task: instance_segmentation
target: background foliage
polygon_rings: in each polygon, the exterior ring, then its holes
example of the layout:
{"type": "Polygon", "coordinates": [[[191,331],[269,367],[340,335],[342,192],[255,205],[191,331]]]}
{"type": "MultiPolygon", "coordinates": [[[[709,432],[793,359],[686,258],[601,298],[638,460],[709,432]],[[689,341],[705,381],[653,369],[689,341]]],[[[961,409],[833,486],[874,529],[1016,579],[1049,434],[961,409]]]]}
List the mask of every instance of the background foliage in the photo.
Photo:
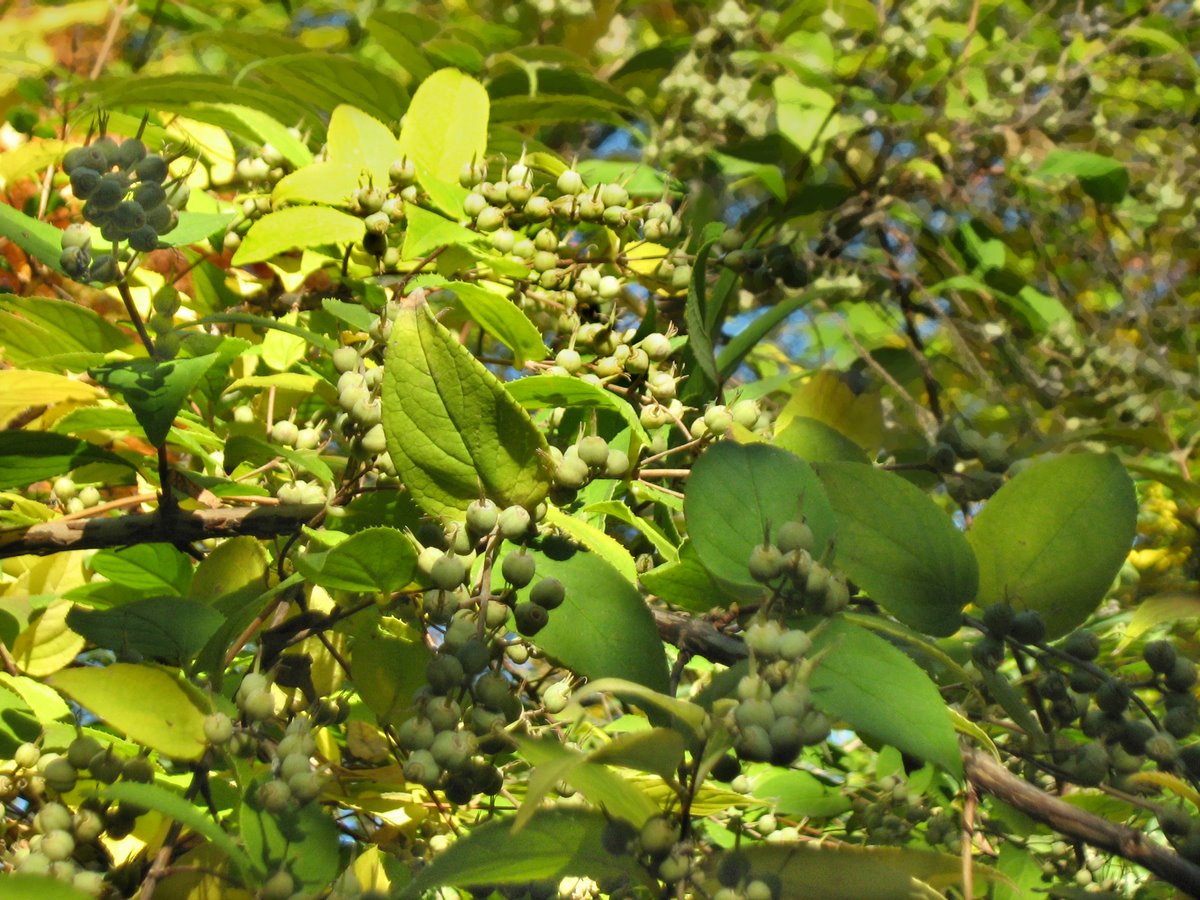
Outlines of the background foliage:
{"type": "Polygon", "coordinates": [[[418,896],[434,889],[501,895],[779,897],[1168,895],[1200,892],[1200,748],[1196,736],[1196,325],[1196,16],[1189,3],[839,2],[655,4],[558,0],[490,4],[80,3],[3,5],[0,154],[0,783],[4,877],[28,896],[418,896]]]}

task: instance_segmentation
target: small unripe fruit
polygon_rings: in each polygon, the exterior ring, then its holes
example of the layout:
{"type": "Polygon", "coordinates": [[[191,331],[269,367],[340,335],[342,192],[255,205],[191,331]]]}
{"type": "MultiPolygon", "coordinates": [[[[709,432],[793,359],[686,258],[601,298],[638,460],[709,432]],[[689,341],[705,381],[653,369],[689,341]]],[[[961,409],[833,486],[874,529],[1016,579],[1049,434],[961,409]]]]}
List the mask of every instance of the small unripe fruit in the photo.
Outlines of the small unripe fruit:
{"type": "Polygon", "coordinates": [[[53,862],[67,860],[74,854],[76,844],[74,836],[67,830],[54,830],[43,836],[40,846],[40,852],[53,862]]]}
{"type": "Polygon", "coordinates": [[[643,339],[639,345],[647,354],[652,361],[660,362],[668,358],[672,352],[672,346],[669,338],[664,334],[657,332],[652,332],[643,339]]]}
{"type": "Polygon", "coordinates": [[[66,757],[70,764],[79,769],[86,769],[93,757],[103,749],[100,744],[95,738],[85,735],[81,735],[72,741],[67,750],[66,757]]]}
{"type": "Polygon", "coordinates": [[[258,791],[258,800],[265,809],[271,812],[280,813],[292,807],[294,800],[291,790],[285,782],[277,779],[272,779],[261,786],[258,791]]]}
{"type": "Polygon", "coordinates": [[[547,610],[557,609],[565,601],[566,588],[557,578],[549,577],[538,581],[530,591],[529,597],[531,602],[547,610]]]}
{"type": "Polygon", "coordinates": [[[1143,657],[1154,672],[1161,674],[1169,674],[1173,669],[1176,661],[1177,655],[1174,645],[1165,640],[1156,640],[1146,644],[1143,650],[1143,657]]]}
{"type": "Polygon", "coordinates": [[[609,447],[607,441],[599,436],[592,435],[582,438],[578,445],[578,456],[589,468],[596,469],[602,468],[606,465],[609,453],[609,447]]]}
{"type": "Polygon", "coordinates": [[[588,465],[577,456],[565,458],[555,469],[554,480],[559,486],[569,489],[577,489],[585,485],[590,475],[588,465]]]}
{"type": "Polygon", "coordinates": [[[772,545],[758,545],[752,551],[748,563],[750,574],[757,581],[764,583],[769,582],[779,577],[783,569],[783,555],[778,548],[772,545]]]}
{"type": "Polygon", "coordinates": [[[261,900],[287,900],[295,891],[295,880],[286,870],[279,870],[263,883],[261,891],[261,900]]]}
{"type": "Polygon", "coordinates": [[[1044,621],[1038,612],[1034,610],[1024,610],[1016,614],[1012,621],[1011,633],[1014,638],[1022,643],[1029,644],[1040,642],[1045,636],[1046,629],[1044,621]]]}
{"type": "Polygon", "coordinates": [[[426,676],[430,689],[436,694],[446,694],[461,687],[465,678],[464,668],[459,660],[453,655],[443,654],[433,658],[427,666],[426,676]]]}
{"type": "Polygon", "coordinates": [[[276,712],[276,699],[270,689],[264,689],[250,693],[240,704],[242,710],[250,721],[262,721],[273,717],[276,712]]]}
{"type": "Polygon", "coordinates": [[[518,604],[514,610],[514,615],[517,631],[524,636],[533,636],[542,630],[548,622],[548,614],[546,608],[532,602],[518,604]]]}
{"type": "Polygon", "coordinates": [[[294,446],[298,438],[299,432],[299,427],[293,422],[286,420],[279,420],[272,425],[270,432],[270,437],[273,442],[288,446],[294,446]]]}
{"type": "Polygon", "coordinates": [[[485,499],[474,501],[470,504],[466,512],[466,523],[471,532],[478,535],[490,533],[496,525],[499,515],[499,510],[494,502],[485,499]]]}
{"type": "Polygon", "coordinates": [[[804,521],[788,521],[781,525],[775,539],[775,544],[781,552],[786,553],[800,550],[811,551],[814,543],[814,538],[811,528],[804,521]]]}
{"type": "Polygon", "coordinates": [[[665,856],[678,841],[680,837],[679,825],[673,818],[663,815],[656,815],[647,820],[639,833],[639,841],[642,851],[653,857],[665,856]]]}
{"type": "Polygon", "coordinates": [[[556,186],[561,194],[572,195],[580,194],[584,187],[584,182],[580,173],[572,169],[568,169],[560,174],[556,182],[556,186]]]}
{"type": "Polygon", "coordinates": [[[515,552],[507,555],[501,565],[501,573],[507,582],[517,588],[525,587],[531,581],[536,571],[536,561],[534,557],[524,552],[515,552]]]}
{"type": "Polygon", "coordinates": [[[525,537],[529,530],[532,521],[529,512],[521,506],[511,506],[504,509],[500,514],[498,521],[498,527],[501,535],[504,539],[515,542],[525,537]]]}
{"type": "Polygon", "coordinates": [[[136,756],[126,761],[123,767],[122,776],[125,781],[148,784],[154,781],[154,768],[150,761],[144,756],[136,756]]]}
{"type": "Polygon", "coordinates": [[[222,712],[216,712],[206,717],[204,723],[204,729],[206,740],[213,745],[223,745],[232,739],[234,731],[233,723],[229,716],[222,712]]]}
{"type": "Polygon", "coordinates": [[[71,811],[62,804],[48,801],[38,812],[34,818],[34,826],[38,832],[45,834],[57,830],[68,830],[72,828],[73,821],[71,811]]]}
{"type": "Polygon", "coordinates": [[[1169,690],[1179,692],[1189,690],[1197,682],[1197,670],[1195,664],[1185,657],[1177,657],[1170,671],[1164,679],[1164,683],[1169,690]]]}
{"type": "Polygon", "coordinates": [[[42,773],[47,785],[50,789],[60,793],[65,793],[73,790],[77,782],[78,772],[66,757],[57,757],[49,762],[42,773]]]}
{"type": "Polygon", "coordinates": [[[430,571],[430,577],[437,586],[444,590],[452,590],[462,584],[468,573],[467,568],[461,557],[454,554],[444,554],[435,561],[430,571]]]}
{"type": "Polygon", "coordinates": [[[13,759],[20,768],[27,769],[32,769],[36,766],[41,755],[39,748],[34,743],[25,743],[20,745],[14,753],[13,759]]]}

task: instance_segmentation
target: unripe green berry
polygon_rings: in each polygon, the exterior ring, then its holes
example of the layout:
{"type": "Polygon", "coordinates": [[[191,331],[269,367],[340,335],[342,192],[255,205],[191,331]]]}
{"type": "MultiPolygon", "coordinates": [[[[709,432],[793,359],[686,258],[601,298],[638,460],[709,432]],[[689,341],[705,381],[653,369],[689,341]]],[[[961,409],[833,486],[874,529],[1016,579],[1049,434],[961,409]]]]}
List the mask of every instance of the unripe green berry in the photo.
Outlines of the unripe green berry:
{"type": "Polygon", "coordinates": [[[767,583],[779,577],[783,570],[783,555],[775,545],[758,545],[752,551],[748,563],[750,574],[756,581],[767,583]]]}
{"type": "Polygon", "coordinates": [[[566,591],[565,587],[558,579],[550,577],[540,579],[532,588],[529,596],[531,602],[547,610],[557,609],[565,600],[566,591]]]}
{"type": "Polygon", "coordinates": [[[276,712],[276,699],[271,690],[268,688],[252,692],[239,702],[239,706],[248,719],[255,722],[265,720],[274,716],[276,712]]]}
{"type": "Polygon", "coordinates": [[[581,439],[577,450],[579,458],[591,469],[601,469],[606,465],[609,453],[609,446],[605,439],[595,434],[581,439]]]}
{"type": "Polygon", "coordinates": [[[535,603],[529,602],[517,604],[513,612],[517,631],[524,636],[533,636],[542,630],[548,623],[548,614],[545,608],[535,603]]]}
{"type": "Polygon", "coordinates": [[[222,712],[215,712],[205,718],[204,729],[206,740],[213,745],[224,745],[232,739],[234,731],[233,723],[229,716],[222,712]]]}
{"type": "Polygon", "coordinates": [[[639,843],[643,852],[652,857],[658,857],[665,856],[679,840],[680,836],[679,824],[674,818],[666,815],[656,815],[648,819],[640,830],[639,837],[639,843]]]}
{"type": "Polygon", "coordinates": [[[504,539],[515,542],[524,538],[527,534],[532,523],[531,517],[527,509],[519,506],[510,506],[501,511],[498,522],[499,531],[504,539]]]}
{"type": "Polygon", "coordinates": [[[508,554],[501,563],[501,572],[506,582],[518,588],[525,587],[532,579],[536,571],[536,558],[523,551],[508,554]]]}
{"type": "Polygon", "coordinates": [[[462,584],[469,573],[467,567],[460,556],[454,554],[444,554],[434,562],[430,572],[431,579],[441,590],[452,590],[462,584]]]}

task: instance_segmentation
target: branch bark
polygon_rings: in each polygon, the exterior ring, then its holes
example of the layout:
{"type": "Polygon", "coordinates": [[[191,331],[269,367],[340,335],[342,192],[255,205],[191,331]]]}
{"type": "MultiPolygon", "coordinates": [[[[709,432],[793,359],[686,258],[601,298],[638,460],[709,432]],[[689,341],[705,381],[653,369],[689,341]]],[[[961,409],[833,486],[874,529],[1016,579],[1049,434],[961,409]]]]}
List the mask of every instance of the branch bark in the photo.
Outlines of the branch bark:
{"type": "Polygon", "coordinates": [[[321,504],[305,504],[250,508],[232,508],[192,511],[176,510],[168,514],[159,512],[90,519],[54,520],[32,526],[17,538],[10,540],[0,534],[0,559],[24,555],[43,555],[72,550],[106,548],[153,542],[188,543],[213,538],[246,535],[265,538],[294,533],[323,509],[321,504]]]}
{"type": "Polygon", "coordinates": [[[687,653],[725,665],[732,665],[748,657],[748,650],[740,638],[725,634],[707,621],[689,615],[658,609],[651,609],[660,639],[687,653]]]}
{"type": "Polygon", "coordinates": [[[1168,848],[1150,841],[1144,833],[1104,819],[1069,804],[1014,775],[992,757],[976,749],[968,748],[963,751],[965,771],[969,780],[979,788],[1061,833],[1078,839],[1096,848],[1106,850],[1142,867],[1191,896],[1200,896],[1200,867],[1188,861],[1168,848]]]}

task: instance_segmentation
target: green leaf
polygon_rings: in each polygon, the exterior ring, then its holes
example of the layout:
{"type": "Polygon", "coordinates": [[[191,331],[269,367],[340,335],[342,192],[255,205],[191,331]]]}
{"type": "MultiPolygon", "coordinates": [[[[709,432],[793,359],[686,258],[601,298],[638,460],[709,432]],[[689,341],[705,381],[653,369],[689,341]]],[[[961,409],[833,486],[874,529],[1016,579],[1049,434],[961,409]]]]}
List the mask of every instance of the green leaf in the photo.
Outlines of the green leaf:
{"type": "MultiPolygon", "coordinates": [[[[69,350],[87,351],[104,353],[128,347],[132,341],[130,336],[89,308],[74,302],[42,297],[22,297],[0,294],[0,309],[16,314],[28,324],[43,328],[51,337],[53,344],[47,348],[59,353],[69,350]]],[[[0,331],[4,334],[4,350],[6,358],[12,361],[13,335],[6,324],[0,331]]]]}
{"type": "Polygon", "coordinates": [[[377,318],[368,308],[356,303],[350,303],[332,298],[323,298],[321,302],[324,310],[356,330],[363,332],[369,331],[377,318]]]}
{"type": "Polygon", "coordinates": [[[164,442],[175,418],[190,392],[217,359],[216,353],[203,356],[165,361],[139,359],[93,368],[88,372],[97,382],[109,389],[120,393],[133,411],[151,444],[158,446],[164,442]]]}
{"type": "Polygon", "coordinates": [[[163,543],[137,544],[127,548],[100,550],[92,556],[88,564],[96,572],[114,583],[143,592],[152,591],[164,594],[183,595],[187,590],[192,577],[192,563],[190,558],[172,545],[163,543]]]}
{"type": "Polygon", "coordinates": [[[167,247],[183,246],[200,243],[227,229],[228,225],[237,217],[235,213],[205,213],[182,211],[178,215],[178,225],[168,233],[160,237],[160,242],[167,247]]]}
{"type": "Polygon", "coordinates": [[[109,610],[92,610],[76,607],[68,613],[67,623],[73,631],[96,645],[121,653],[135,652],[152,659],[176,665],[183,665],[190,661],[224,622],[224,616],[205,604],[179,597],[153,597],[134,601],[109,610]]]}
{"type": "Polygon", "coordinates": [[[98,792],[104,798],[113,801],[132,804],[162,813],[169,820],[179,823],[203,838],[221,852],[246,878],[254,872],[253,863],[236,841],[219,822],[181,796],[157,784],[146,784],[122,781],[116,784],[99,787],[98,792]]]}
{"type": "Polygon", "coordinates": [[[1008,600],[1017,608],[1037,610],[1045,620],[1049,639],[1061,636],[1083,623],[1103,598],[1131,548],[1136,529],[1137,501],[1132,481],[1115,455],[1073,454],[1041,461],[1017,475],[984,504],[966,535],[979,562],[979,590],[974,602],[981,607],[1008,600]]]}
{"type": "Polygon", "coordinates": [[[686,740],[677,730],[664,728],[652,728],[648,730],[619,735],[587,756],[591,762],[624,767],[657,775],[668,781],[675,779],[686,748],[686,740]]]}
{"type": "Polygon", "coordinates": [[[857,463],[868,463],[867,456],[863,449],[840,432],[823,422],[806,417],[795,417],[774,439],[774,445],[790,452],[811,463],[842,461],[857,463]]]}
{"type": "Polygon", "coordinates": [[[844,720],[852,727],[906,752],[941,766],[955,776],[961,773],[962,765],[954,728],[945,704],[931,678],[910,658],[886,640],[836,617],[814,639],[815,652],[823,654],[810,679],[815,705],[831,716],[844,720]]]}
{"type": "Polygon", "coordinates": [[[618,413],[643,445],[650,441],[634,407],[611,391],[566,375],[538,375],[521,378],[507,383],[505,387],[510,396],[526,409],[538,409],[554,407],[596,409],[607,409],[618,413]]]}
{"type": "MultiPolygon", "coordinates": [[[[745,850],[752,872],[778,876],[782,886],[780,900],[807,900],[816,896],[826,900],[860,900],[866,896],[876,900],[940,900],[945,889],[961,885],[962,861],[958,855],[898,847],[871,847],[805,843],[752,846],[745,850]]],[[[984,866],[975,865],[976,880],[1001,877],[984,866]]]]}
{"type": "Polygon", "coordinates": [[[538,576],[558,578],[566,589],[566,598],[562,606],[550,613],[548,625],[531,640],[541,649],[577,674],[593,679],[611,676],[621,677],[658,691],[668,690],[668,669],[665,654],[652,616],[636,587],[610,564],[595,553],[576,548],[564,540],[545,541],[536,555],[538,576]]]}
{"type": "Polygon", "coordinates": [[[426,669],[431,655],[420,635],[415,632],[407,639],[373,630],[356,638],[353,647],[353,669],[354,683],[363,701],[383,725],[398,724],[412,706],[416,692],[426,684],[426,669]]]}
{"type": "Polygon", "coordinates": [[[310,581],[327,588],[357,592],[390,594],[402,588],[410,582],[414,574],[417,555],[413,543],[398,530],[386,527],[375,527],[360,531],[326,551],[294,557],[296,566],[310,581]]]}
{"type": "Polygon", "coordinates": [[[716,366],[712,335],[707,323],[711,320],[708,313],[707,280],[707,256],[717,240],[708,237],[710,231],[706,228],[705,241],[696,253],[685,306],[685,318],[688,328],[687,352],[696,365],[688,383],[688,394],[695,396],[708,396],[721,382],[716,366]],[[693,381],[703,383],[693,385],[693,381]]]}
{"type": "Polygon", "coordinates": [[[56,272],[62,272],[59,261],[62,250],[61,245],[61,231],[53,225],[25,215],[17,209],[5,203],[0,203],[0,237],[7,238],[31,256],[56,272]]]}
{"type": "Polygon", "coordinates": [[[331,338],[280,320],[244,313],[215,313],[198,320],[192,324],[199,326],[214,324],[242,324],[269,330],[274,329],[303,337],[310,345],[329,351],[336,349],[339,345],[337,341],[331,338]]]}
{"type": "Polygon", "coordinates": [[[349,165],[355,170],[356,176],[370,181],[381,188],[389,184],[389,168],[401,155],[399,142],[388,127],[376,118],[352,106],[342,104],[333,109],[327,134],[327,158],[335,164],[349,165]]]}
{"type": "Polygon", "coordinates": [[[528,360],[540,361],[546,357],[547,351],[541,332],[530,320],[521,309],[505,296],[478,285],[465,282],[449,282],[438,287],[453,293],[470,317],[487,333],[510,348],[514,355],[513,368],[522,369],[528,360]]]}
{"type": "Polygon", "coordinates": [[[406,204],[407,227],[405,232],[402,254],[403,260],[419,260],[443,246],[466,246],[480,242],[484,237],[480,232],[469,229],[453,220],[413,204],[406,204]]]}
{"type": "Polygon", "coordinates": [[[246,535],[232,538],[222,542],[197,565],[186,596],[211,606],[221,603],[235,605],[258,596],[267,589],[269,580],[268,559],[263,544],[253,536],[246,535]]]}
{"type": "Polygon", "coordinates": [[[490,103],[487,92],[478,81],[454,69],[440,69],[424,80],[418,88],[406,113],[399,140],[400,152],[414,162],[419,178],[429,175],[440,181],[455,184],[463,167],[485,156],[490,103]]]}
{"type": "Polygon", "coordinates": [[[637,579],[636,563],[632,555],[625,546],[603,530],[592,525],[582,518],[552,506],[548,511],[545,521],[604,560],[631,583],[636,583],[637,579]]]}
{"type": "Polygon", "coordinates": [[[336,206],[349,206],[356,191],[362,182],[358,171],[352,164],[327,161],[314,162],[286,175],[275,184],[271,194],[272,202],[276,205],[289,202],[298,202],[336,206]]]}
{"type": "Polygon", "coordinates": [[[129,466],[127,460],[88,442],[53,433],[6,430],[0,432],[0,488],[25,487],[35,482],[58,476],[89,463],[105,463],[129,466]]]}
{"type": "Polygon", "coordinates": [[[655,524],[635,514],[626,503],[615,500],[593,503],[578,512],[580,516],[609,516],[638,530],[654,547],[667,563],[678,561],[679,552],[675,545],[655,524]]]}
{"type": "Polygon", "coordinates": [[[662,565],[639,576],[642,586],[668,604],[701,613],[706,613],[715,606],[721,605],[727,596],[725,587],[713,576],[700,560],[690,541],[685,541],[680,548],[678,561],[662,565]]]}
{"type": "Polygon", "coordinates": [[[839,286],[809,289],[795,296],[786,298],[780,302],[761,311],[722,348],[717,357],[718,376],[723,380],[731,377],[747,354],[770,334],[773,329],[784,322],[791,314],[818,299],[847,293],[847,288],[839,286]]]}
{"type": "Polygon", "coordinates": [[[414,306],[411,301],[396,315],[388,347],[382,391],[383,421],[391,457],[401,478],[417,502],[430,514],[461,516],[470,502],[482,494],[502,506],[519,505],[532,509],[549,492],[550,478],[541,454],[549,452],[546,439],[495,377],[463,347],[451,333],[434,320],[426,305],[414,306]]]}
{"type": "Polygon", "coordinates": [[[5,891],[9,896],[23,900],[90,900],[92,895],[74,887],[49,875],[38,875],[16,872],[3,875],[5,891]]]}
{"type": "Polygon", "coordinates": [[[284,459],[297,470],[309,472],[324,483],[330,483],[333,479],[332,471],[316,450],[298,450],[284,446],[271,444],[262,439],[245,435],[236,435],[230,439],[226,447],[224,459],[226,470],[231,472],[239,462],[247,461],[257,465],[263,465],[279,458],[284,459]]]}
{"type": "Polygon", "coordinates": [[[562,744],[556,739],[539,740],[527,738],[517,738],[519,754],[536,767],[529,780],[528,791],[512,827],[512,833],[517,834],[537,812],[542,799],[561,781],[565,781],[577,790],[595,806],[604,808],[610,816],[625,819],[639,826],[659,810],[638,786],[580,752],[562,744]]]}
{"type": "Polygon", "coordinates": [[[277,814],[258,808],[253,785],[246,802],[241,803],[238,813],[239,833],[248,856],[259,872],[271,872],[285,867],[300,884],[311,889],[313,893],[326,888],[337,876],[340,864],[341,833],[333,819],[320,803],[312,803],[277,814]]]}
{"type": "Polygon", "coordinates": [[[630,700],[650,712],[662,713],[672,719],[674,727],[685,729],[694,737],[701,737],[707,712],[700,705],[680,699],[619,677],[610,677],[592,680],[574,695],[572,702],[583,702],[587,697],[609,693],[630,700]]]}
{"type": "Polygon", "coordinates": [[[803,152],[810,152],[824,139],[829,137],[829,124],[836,102],[832,96],[823,90],[803,84],[795,76],[785,75],[775,79],[772,84],[776,102],[779,132],[803,152]]]}
{"type": "Polygon", "coordinates": [[[133,741],[174,759],[194,761],[200,759],[207,747],[203,726],[207,711],[197,705],[193,694],[185,689],[165,670],[145,665],[115,663],[102,668],[90,667],[63,669],[46,679],[46,683],[68,696],[133,741]]]}
{"type": "Polygon", "coordinates": [[[684,507],[689,536],[702,564],[719,580],[748,596],[759,596],[763,587],[749,574],[748,561],[754,547],[762,543],[766,534],[787,522],[805,516],[815,538],[813,556],[820,557],[834,536],[834,514],[820,480],[808,464],[784,450],[762,444],[742,445],[724,440],[708,449],[695,463],[685,491],[684,507]]]}
{"type": "Polygon", "coordinates": [[[607,820],[600,812],[575,809],[547,809],[538,811],[515,839],[511,832],[511,820],[497,818],[469,831],[416,876],[399,894],[399,898],[416,898],[435,887],[510,884],[538,881],[558,882],[564,876],[585,876],[598,880],[621,876],[645,885],[648,876],[632,855],[617,856],[607,853],[600,839],[607,820]]]}
{"type": "Polygon", "coordinates": [[[340,211],[323,207],[295,206],[269,213],[256,221],[245,235],[232,260],[232,265],[244,265],[269,259],[283,252],[326,244],[355,243],[361,241],[365,232],[365,226],[362,219],[340,211]]]}
{"type": "Polygon", "coordinates": [[[808,772],[796,770],[776,771],[754,782],[752,793],[754,797],[770,801],[776,813],[791,816],[826,818],[839,815],[850,808],[850,801],[837,789],[825,784],[808,772]]]}
{"type": "Polygon", "coordinates": [[[1119,203],[1126,195],[1130,182],[1129,170],[1117,160],[1091,152],[1081,151],[1057,150],[1050,153],[1034,174],[1041,177],[1070,176],[1077,178],[1083,191],[1099,203],[1119,203]]]}
{"type": "Polygon", "coordinates": [[[838,566],[853,581],[865,589],[872,599],[903,623],[929,634],[948,637],[961,627],[961,609],[974,597],[979,581],[978,566],[965,536],[925,493],[896,474],[855,462],[828,462],[816,467],[836,516],[838,566]]]}

